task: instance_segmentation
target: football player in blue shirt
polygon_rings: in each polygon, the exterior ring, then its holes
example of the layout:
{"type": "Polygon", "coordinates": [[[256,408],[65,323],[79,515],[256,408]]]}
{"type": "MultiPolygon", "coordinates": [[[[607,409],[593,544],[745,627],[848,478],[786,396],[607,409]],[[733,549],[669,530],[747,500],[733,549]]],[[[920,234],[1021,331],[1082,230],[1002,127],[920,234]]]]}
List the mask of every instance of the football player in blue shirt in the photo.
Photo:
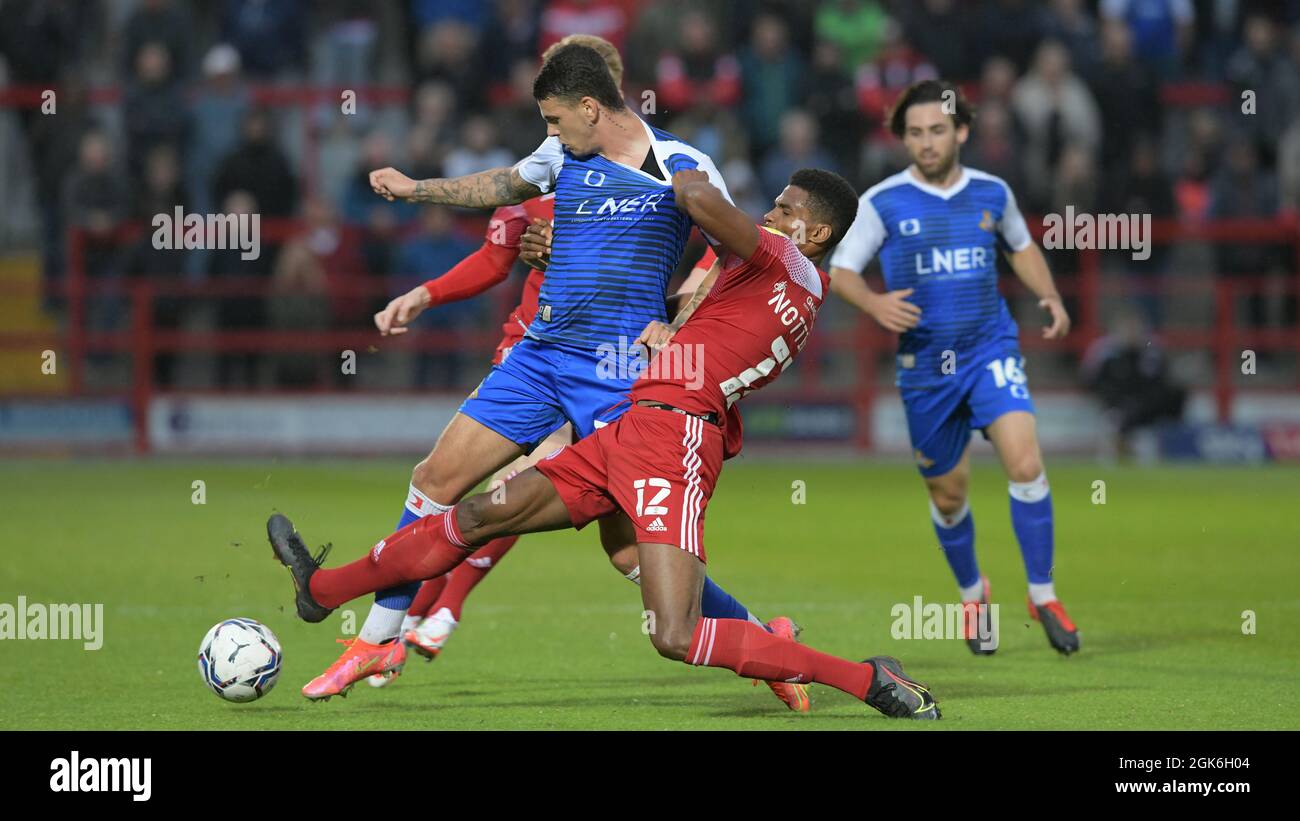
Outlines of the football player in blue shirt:
{"type": "Polygon", "coordinates": [[[856,222],[831,258],[832,290],[900,336],[896,360],[897,384],[903,400],[914,457],[929,491],[932,521],[966,607],[965,637],[973,653],[990,655],[996,648],[996,637],[978,634],[990,586],[979,570],[974,549],[974,523],[967,499],[970,431],[979,430],[992,442],[1009,479],[1011,519],[1029,578],[1029,614],[1044,625],[1050,645],[1067,656],[1079,649],[1078,631],[1056,596],[1053,581],[1053,507],[1036,432],[1034,412],[1018,342],[1018,329],[997,289],[997,254],[1004,253],[1014,272],[1051,316],[1043,338],[1062,339],[1071,323],[1041,251],[1033,241],[1008,186],[1001,178],[960,165],[959,153],[969,134],[974,113],[954,85],[929,79],[913,85],[900,96],[890,116],[891,131],[903,141],[913,164],[863,193],[856,222]],[[879,256],[887,292],[873,293],[859,275],[872,258],[879,256]]]}
{"type": "MultiPolygon", "coordinates": [[[[699,168],[725,193],[725,186],[713,162],[704,153],[645,123],[627,107],[603,57],[592,47],[574,44],[560,48],[542,65],[533,89],[549,135],[536,152],[515,165],[451,179],[414,180],[390,167],[370,173],[371,188],[386,199],[485,208],[514,204],[555,191],[555,212],[551,254],[535,320],[501,364],[494,367],[445,428],[432,452],[415,467],[398,529],[424,516],[444,512],[493,472],[531,450],[567,422],[579,439],[615,420],[627,408],[626,395],[643,364],[633,344],[650,321],[665,321],[665,292],[691,232],[691,219],[674,201],[671,177],[680,168],[699,168]]],[[[406,655],[397,634],[419,584],[381,591],[359,632],[336,662],[302,689],[313,701],[344,694],[361,678],[400,670],[406,655]]],[[[784,618],[765,624],[709,579],[700,604],[706,617],[750,620],[791,639],[794,625],[784,618]]],[[[635,532],[626,517],[601,519],[602,542],[616,567],[626,555],[635,556],[635,532]]],[[[806,685],[777,682],[771,688],[792,710],[807,710],[806,685]]],[[[296,532],[271,531],[271,540],[301,540],[296,532]]],[[[634,557],[628,579],[637,579],[634,557]]]]}

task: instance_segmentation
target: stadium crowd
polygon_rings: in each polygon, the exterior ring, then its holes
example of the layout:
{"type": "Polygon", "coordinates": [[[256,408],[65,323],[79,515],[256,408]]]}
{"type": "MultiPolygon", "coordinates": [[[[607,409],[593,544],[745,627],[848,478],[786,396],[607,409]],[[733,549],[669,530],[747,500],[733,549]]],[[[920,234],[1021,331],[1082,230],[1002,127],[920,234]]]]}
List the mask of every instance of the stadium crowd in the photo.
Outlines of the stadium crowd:
{"type": "MultiPolygon", "coordinates": [[[[938,76],[960,82],[979,109],[963,162],[1007,179],[1026,213],[1143,213],[1188,221],[1287,214],[1300,207],[1300,3],[1295,0],[825,0],[495,0],[6,0],[0,4],[0,61],[7,86],[59,89],[56,115],[10,101],[0,140],[25,142],[25,150],[7,150],[4,243],[39,247],[46,282],[61,283],[67,271],[65,231],[85,230],[84,267],[89,280],[263,281],[271,296],[224,297],[208,314],[182,299],[159,299],[154,318],[161,327],[188,328],[204,320],[226,329],[362,327],[384,297],[446,270],[481,242],[482,216],[380,200],[365,181],[368,170],[392,164],[415,177],[456,176],[510,163],[534,149],[545,133],[530,91],[540,52],[569,32],[598,33],[625,55],[627,97],[652,124],[678,134],[715,158],[739,206],[760,215],[796,167],[837,169],[861,190],[907,164],[901,147],[882,124],[895,94],[915,80],[938,76]],[[294,228],[253,261],[235,251],[195,253],[154,249],[147,234],[122,244],[119,228],[180,207],[193,213],[244,212],[294,220],[294,228]],[[355,110],[345,112],[338,99],[293,93],[306,87],[359,90],[355,110]],[[369,301],[349,298],[346,283],[387,282],[369,301]],[[364,92],[378,86],[409,91],[395,101],[364,92]]],[[[1295,250],[1264,243],[1208,248],[1205,269],[1221,276],[1294,276],[1295,250]]],[[[262,357],[222,355],[215,379],[220,385],[313,384],[321,375],[290,358],[269,369],[262,357]]],[[[491,299],[480,298],[430,312],[425,327],[480,329],[500,320],[491,299]]],[[[411,378],[421,387],[460,385],[461,352],[426,355],[411,378]]],[[[1259,297],[1247,309],[1254,325],[1294,324],[1294,303],[1259,297]]],[[[1121,273],[1156,289],[1169,276],[1171,251],[1158,247],[1150,261],[1121,273]]],[[[120,327],[124,308],[106,298],[90,319],[100,327],[120,327]]],[[[1168,323],[1162,299],[1135,296],[1149,326],[1168,323]]],[[[1067,251],[1050,258],[1057,275],[1068,279],[1075,262],[1067,251]]],[[[156,378],[170,384],[172,361],[161,357],[156,378]]],[[[1125,268],[1124,255],[1113,254],[1107,266],[1125,268]]]]}

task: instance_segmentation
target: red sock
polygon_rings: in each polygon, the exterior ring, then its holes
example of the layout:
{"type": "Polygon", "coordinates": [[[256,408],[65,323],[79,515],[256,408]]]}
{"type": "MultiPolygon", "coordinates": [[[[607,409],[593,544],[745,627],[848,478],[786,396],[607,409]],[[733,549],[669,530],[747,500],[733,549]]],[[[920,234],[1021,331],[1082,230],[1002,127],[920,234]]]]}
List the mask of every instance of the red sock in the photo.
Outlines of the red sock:
{"type": "Polygon", "coordinates": [[[459,532],[454,507],[443,514],[427,516],[406,526],[375,545],[367,555],[342,567],[318,570],[311,576],[310,591],[314,599],[323,606],[334,608],[362,595],[402,584],[435,578],[448,572],[471,554],[473,549],[466,545],[459,532]]]}
{"type": "Polygon", "coordinates": [[[794,681],[800,683],[823,683],[850,694],[861,700],[865,700],[874,672],[872,664],[856,663],[820,652],[799,643],[772,635],[757,625],[742,620],[699,618],[685,661],[689,664],[727,668],[744,677],[775,681],[794,681]]]}
{"type": "Polygon", "coordinates": [[[408,612],[408,616],[417,617],[422,617],[431,611],[432,606],[442,594],[446,587],[449,580],[454,572],[428,580],[423,583],[413,600],[408,612]]]}
{"type": "Polygon", "coordinates": [[[477,550],[448,576],[449,580],[444,591],[426,612],[430,615],[444,607],[450,610],[452,617],[459,622],[465,599],[474,588],[491,570],[505,553],[509,551],[518,540],[519,536],[508,536],[493,540],[477,550]]]}

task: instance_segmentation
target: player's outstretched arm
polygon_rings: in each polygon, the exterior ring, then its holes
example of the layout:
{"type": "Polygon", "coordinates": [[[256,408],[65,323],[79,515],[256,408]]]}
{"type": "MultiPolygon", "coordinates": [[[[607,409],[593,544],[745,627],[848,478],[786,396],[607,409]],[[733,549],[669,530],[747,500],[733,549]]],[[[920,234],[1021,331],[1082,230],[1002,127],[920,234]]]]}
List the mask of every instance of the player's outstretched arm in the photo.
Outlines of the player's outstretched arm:
{"type": "Polygon", "coordinates": [[[697,169],[683,169],[673,175],[672,182],[677,205],[686,211],[693,221],[721,247],[741,258],[748,259],[756,250],[759,240],[759,230],[750,217],[727,200],[720,189],[711,183],[707,174],[697,169]]]}
{"type": "Polygon", "coordinates": [[[845,300],[876,320],[885,329],[895,333],[903,333],[915,327],[920,322],[921,308],[905,299],[913,293],[913,289],[904,289],[883,293],[873,291],[858,272],[847,268],[836,266],[831,268],[831,290],[845,300]]]}
{"type": "Polygon", "coordinates": [[[524,180],[514,167],[503,167],[455,178],[434,178],[422,180],[414,180],[394,169],[390,167],[370,172],[369,179],[374,191],[388,200],[402,199],[411,202],[429,203],[481,208],[515,204],[539,195],[543,192],[536,186],[524,180]]]}
{"type": "Polygon", "coordinates": [[[1043,337],[1047,339],[1061,339],[1070,331],[1071,320],[1063,304],[1044,256],[1036,243],[1030,242],[1026,247],[1019,251],[1007,253],[1008,261],[1017,276],[1035,296],[1039,297],[1039,307],[1048,311],[1051,317],[1051,324],[1043,329],[1043,337]]]}

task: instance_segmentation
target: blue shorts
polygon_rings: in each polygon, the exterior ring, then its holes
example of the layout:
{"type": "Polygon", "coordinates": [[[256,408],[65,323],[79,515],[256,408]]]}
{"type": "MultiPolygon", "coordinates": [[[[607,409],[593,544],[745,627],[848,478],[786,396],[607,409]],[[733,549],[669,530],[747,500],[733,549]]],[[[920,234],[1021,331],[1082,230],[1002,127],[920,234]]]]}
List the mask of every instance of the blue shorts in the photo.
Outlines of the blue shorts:
{"type": "Polygon", "coordinates": [[[961,460],[973,430],[983,430],[1004,414],[1015,411],[1035,412],[1023,370],[1024,359],[1013,342],[983,347],[972,354],[958,355],[956,372],[949,376],[946,383],[932,388],[901,390],[914,457],[921,474],[926,477],[942,476],[952,470],[961,460]]]}
{"type": "Polygon", "coordinates": [[[596,429],[614,421],[629,407],[628,393],[638,372],[637,358],[613,351],[582,351],[524,338],[515,344],[500,364],[495,366],[458,410],[531,452],[542,440],[567,423],[572,424],[578,438],[586,437],[596,429]]]}

